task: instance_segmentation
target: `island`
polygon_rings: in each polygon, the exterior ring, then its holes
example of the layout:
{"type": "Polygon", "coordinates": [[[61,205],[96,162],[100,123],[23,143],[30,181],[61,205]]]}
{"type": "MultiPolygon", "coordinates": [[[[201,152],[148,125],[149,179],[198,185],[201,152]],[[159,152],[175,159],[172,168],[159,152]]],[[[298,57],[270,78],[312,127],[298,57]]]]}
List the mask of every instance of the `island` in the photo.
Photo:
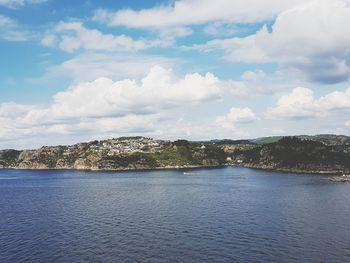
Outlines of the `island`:
{"type": "Polygon", "coordinates": [[[156,140],[144,137],[122,137],[63,146],[45,146],[38,149],[26,150],[17,150],[9,149],[0,151],[0,169],[67,169],[111,171],[161,169],[212,167],[228,165],[296,173],[324,174],[335,175],[332,179],[342,181],[350,179],[350,137],[337,135],[302,136],[269,137],[247,140],[228,140],[195,141],[179,140],[172,141],[164,140],[156,140]]]}

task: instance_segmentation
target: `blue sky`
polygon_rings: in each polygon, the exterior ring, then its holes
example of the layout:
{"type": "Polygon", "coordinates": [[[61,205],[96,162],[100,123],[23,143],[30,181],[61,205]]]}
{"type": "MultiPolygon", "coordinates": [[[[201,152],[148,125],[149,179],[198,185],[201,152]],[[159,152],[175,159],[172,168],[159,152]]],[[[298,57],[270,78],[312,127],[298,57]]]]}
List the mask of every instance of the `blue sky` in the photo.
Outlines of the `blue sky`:
{"type": "Polygon", "coordinates": [[[221,0],[132,1],[0,0],[0,148],[27,148],[50,144],[65,144],[88,140],[129,135],[139,135],[167,139],[183,138],[195,140],[218,138],[250,138],[271,135],[312,134],[327,133],[350,134],[350,91],[349,87],[350,67],[350,38],[345,25],[350,23],[349,0],[248,0],[225,1],[221,0]]]}

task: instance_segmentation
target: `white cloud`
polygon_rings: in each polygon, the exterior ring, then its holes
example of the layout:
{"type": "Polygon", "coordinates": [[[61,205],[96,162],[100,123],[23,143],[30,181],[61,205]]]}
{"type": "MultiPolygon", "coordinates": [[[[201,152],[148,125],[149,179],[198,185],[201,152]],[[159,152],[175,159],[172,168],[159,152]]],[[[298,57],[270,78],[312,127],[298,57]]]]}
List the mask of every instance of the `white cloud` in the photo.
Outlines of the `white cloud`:
{"type": "Polygon", "coordinates": [[[18,104],[14,102],[6,102],[8,103],[4,103],[0,104],[0,117],[7,118],[15,118],[22,115],[22,116],[28,112],[29,111],[33,109],[33,106],[28,105],[24,105],[18,104]]]}
{"type": "Polygon", "coordinates": [[[54,30],[43,37],[41,43],[46,46],[53,46],[57,43],[61,49],[67,52],[73,52],[80,49],[100,51],[132,51],[145,49],[153,46],[155,44],[148,41],[142,40],[136,40],[124,35],[103,34],[98,30],[85,28],[81,22],[60,22],[55,26],[54,30]]]}
{"type": "Polygon", "coordinates": [[[314,108],[315,99],[314,98],[313,91],[309,89],[301,87],[296,87],[290,94],[282,96],[278,101],[276,107],[270,110],[270,114],[274,116],[283,117],[311,117],[319,115],[318,110],[314,108]]]}
{"type": "Polygon", "coordinates": [[[216,119],[216,123],[224,128],[235,129],[235,125],[238,124],[250,123],[257,120],[258,119],[255,113],[250,108],[246,107],[244,108],[231,108],[228,114],[224,116],[218,116],[216,119]]]}
{"type": "Polygon", "coordinates": [[[256,70],[252,71],[246,71],[241,75],[239,80],[227,80],[222,82],[226,92],[233,94],[235,98],[248,99],[256,98],[258,96],[274,95],[277,92],[292,86],[301,85],[300,81],[295,79],[291,79],[285,72],[278,71],[273,74],[268,74],[261,70],[256,70]]]}
{"type": "MultiPolygon", "coordinates": [[[[143,26],[141,26],[141,28],[145,27],[157,33],[160,37],[160,39],[156,41],[153,40],[153,46],[159,46],[164,47],[174,44],[176,36],[177,37],[185,37],[191,35],[194,31],[189,27],[185,25],[181,24],[174,24],[170,26],[164,26],[163,24],[159,24],[155,23],[158,25],[149,27],[147,25],[143,26]]],[[[105,22],[111,25],[112,25],[109,20],[113,17],[113,13],[108,11],[109,10],[101,9],[97,9],[94,14],[93,19],[95,21],[105,22]]]]}
{"type": "Polygon", "coordinates": [[[9,26],[13,25],[15,22],[11,19],[5,16],[1,15],[0,16],[0,27],[9,26]]]}
{"type": "Polygon", "coordinates": [[[277,103],[277,106],[269,110],[269,115],[274,117],[287,118],[303,118],[323,116],[329,115],[331,111],[350,109],[350,88],[349,88],[343,92],[337,91],[327,94],[318,98],[315,98],[313,91],[309,89],[301,87],[297,87],[289,94],[280,97],[277,103]]]}
{"type": "Polygon", "coordinates": [[[47,112],[39,111],[26,115],[30,119],[39,119],[43,118],[43,113],[48,120],[50,119],[86,117],[97,117],[129,114],[133,113],[146,114],[150,112],[156,112],[161,109],[174,107],[186,103],[195,103],[220,98],[219,80],[213,75],[210,72],[203,76],[197,73],[193,74],[188,74],[182,79],[176,79],[169,70],[156,66],[150,69],[150,71],[146,77],[142,79],[140,83],[135,80],[127,79],[115,82],[107,78],[99,78],[92,82],[81,83],[71,87],[65,91],[57,93],[54,97],[54,103],[47,112]]]}
{"type": "Polygon", "coordinates": [[[223,127],[222,125],[215,122],[214,120],[210,122],[201,122],[197,123],[191,122],[192,123],[187,122],[173,123],[166,125],[163,124],[155,130],[153,131],[151,135],[157,137],[157,138],[174,140],[175,139],[183,138],[196,141],[201,140],[208,140],[224,138],[248,138],[250,135],[249,131],[242,130],[232,126],[226,127],[228,126],[223,127]]]}
{"type": "Polygon", "coordinates": [[[237,0],[233,1],[221,0],[214,1],[208,0],[179,0],[173,2],[171,5],[159,6],[153,8],[136,11],[128,9],[115,12],[110,12],[103,9],[97,10],[93,19],[105,22],[113,26],[125,26],[133,28],[157,28],[172,27],[203,24],[216,21],[224,21],[234,23],[252,23],[272,19],[274,16],[282,11],[301,3],[305,2],[305,0],[291,0],[287,1],[275,0],[267,0],[263,1],[257,0],[237,0]]]}
{"type": "Polygon", "coordinates": [[[56,36],[52,34],[48,34],[44,36],[41,40],[41,44],[45,46],[50,47],[54,46],[56,44],[57,40],[56,36]]]}
{"type": "Polygon", "coordinates": [[[282,68],[295,69],[305,75],[309,80],[324,83],[335,83],[343,81],[349,78],[350,74],[350,35],[348,34],[346,25],[350,24],[350,8],[348,0],[336,0],[332,1],[324,0],[318,0],[311,2],[306,2],[299,6],[286,10],[278,15],[270,32],[266,26],[262,27],[256,34],[241,38],[235,37],[235,38],[220,40],[213,40],[204,45],[194,46],[194,48],[211,51],[218,48],[226,50],[226,58],[233,61],[252,63],[261,62],[261,63],[270,62],[278,63],[282,68]]]}
{"type": "Polygon", "coordinates": [[[47,71],[43,77],[36,79],[32,79],[31,82],[37,83],[50,82],[67,78],[72,79],[74,83],[88,81],[92,81],[98,78],[103,77],[114,79],[131,78],[139,78],[145,75],[150,68],[155,65],[158,65],[165,68],[170,68],[179,67],[183,62],[178,59],[174,59],[157,56],[150,56],[135,54],[132,55],[116,53],[104,53],[86,52],[75,57],[60,64],[48,67],[47,71]]]}
{"type": "Polygon", "coordinates": [[[90,82],[86,82],[71,86],[67,90],[57,93],[53,98],[53,103],[46,107],[33,105],[29,106],[12,103],[0,104],[0,117],[2,124],[0,131],[0,137],[4,140],[20,138],[24,136],[36,136],[48,134],[88,134],[92,135],[129,132],[148,132],[156,129],[156,124],[163,118],[170,118],[168,112],[176,107],[193,105],[219,99],[221,96],[220,81],[210,73],[203,75],[196,73],[186,75],[182,78],[178,78],[169,70],[156,66],[141,80],[126,79],[115,82],[107,78],[100,78],[90,82]]]}
{"type": "Polygon", "coordinates": [[[48,1],[46,0],[0,0],[0,6],[4,6],[10,8],[15,8],[25,6],[25,5],[38,4],[43,3],[48,1]]]}

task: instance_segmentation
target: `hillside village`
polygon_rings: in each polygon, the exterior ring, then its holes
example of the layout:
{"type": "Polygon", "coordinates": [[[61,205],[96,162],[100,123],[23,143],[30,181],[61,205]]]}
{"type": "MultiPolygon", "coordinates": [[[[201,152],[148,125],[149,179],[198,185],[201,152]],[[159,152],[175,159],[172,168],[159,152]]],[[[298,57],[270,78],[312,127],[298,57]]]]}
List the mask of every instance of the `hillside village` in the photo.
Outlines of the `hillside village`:
{"type": "MultiPolygon", "coordinates": [[[[166,141],[154,140],[150,138],[142,137],[123,137],[119,138],[115,138],[102,141],[94,141],[87,144],[81,144],[87,146],[88,146],[91,151],[95,153],[104,153],[108,156],[113,156],[123,154],[130,154],[138,152],[143,153],[154,153],[160,151],[165,147],[166,141]]],[[[65,154],[68,154],[75,151],[77,146],[82,145],[80,144],[77,145],[69,146],[68,145],[65,154]]]]}

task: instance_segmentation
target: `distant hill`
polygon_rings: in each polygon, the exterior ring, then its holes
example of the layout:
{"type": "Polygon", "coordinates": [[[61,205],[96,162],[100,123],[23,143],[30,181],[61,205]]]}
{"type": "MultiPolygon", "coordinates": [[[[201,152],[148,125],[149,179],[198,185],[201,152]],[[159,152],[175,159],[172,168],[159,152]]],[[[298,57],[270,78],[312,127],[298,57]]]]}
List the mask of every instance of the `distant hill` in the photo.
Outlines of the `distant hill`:
{"type": "Polygon", "coordinates": [[[297,136],[298,138],[322,142],[323,143],[327,145],[335,146],[336,145],[349,145],[350,147],[350,137],[348,136],[340,135],[322,134],[324,135],[319,135],[311,136],[305,135],[297,136]]]}
{"type": "MultiPolygon", "coordinates": [[[[304,135],[292,136],[300,139],[316,141],[324,143],[324,144],[333,146],[336,145],[349,145],[350,147],[350,138],[349,136],[341,135],[322,134],[320,135],[304,135]]],[[[250,140],[251,142],[262,145],[260,144],[274,143],[278,141],[283,138],[285,137],[283,136],[273,136],[271,137],[264,137],[250,140]]]]}
{"type": "Polygon", "coordinates": [[[237,145],[244,144],[251,145],[255,145],[256,143],[250,140],[244,139],[239,140],[223,139],[212,139],[214,140],[206,141],[200,141],[199,143],[207,144],[218,145],[237,145]]]}
{"type": "Polygon", "coordinates": [[[278,141],[284,137],[282,136],[272,136],[268,137],[265,137],[253,139],[249,140],[253,143],[258,144],[260,145],[263,144],[274,143],[278,141]]]}
{"type": "MultiPolygon", "coordinates": [[[[240,149],[231,153],[232,162],[238,164],[249,167],[284,171],[310,173],[341,173],[350,171],[350,152],[339,150],[333,145],[327,145],[320,141],[323,137],[314,136],[311,140],[306,138],[302,139],[297,136],[295,137],[285,137],[275,142],[260,145],[254,148],[240,149]]],[[[336,143],[338,138],[325,136],[329,143],[336,143]]]]}

